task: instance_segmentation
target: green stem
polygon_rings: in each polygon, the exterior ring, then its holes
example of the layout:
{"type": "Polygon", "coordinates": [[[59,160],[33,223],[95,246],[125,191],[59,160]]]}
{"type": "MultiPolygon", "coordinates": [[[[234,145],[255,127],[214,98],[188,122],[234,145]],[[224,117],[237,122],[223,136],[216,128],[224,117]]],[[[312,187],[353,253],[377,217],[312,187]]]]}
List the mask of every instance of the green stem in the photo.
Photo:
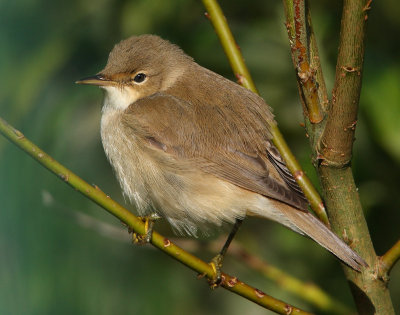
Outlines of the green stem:
{"type": "Polygon", "coordinates": [[[357,189],[354,180],[351,168],[349,167],[339,169],[325,166],[320,166],[318,170],[325,199],[329,213],[330,220],[333,230],[345,240],[370,266],[361,272],[357,272],[350,268],[343,265],[345,274],[348,281],[359,313],[362,314],[394,314],[393,308],[386,282],[377,277],[379,262],[376,256],[362,209],[357,189]]]}
{"type": "MultiPolygon", "coordinates": [[[[281,288],[299,297],[322,311],[332,314],[349,315],[355,313],[340,301],[331,296],[320,287],[313,283],[303,281],[268,263],[262,260],[247,250],[240,242],[236,241],[231,244],[229,248],[229,252],[230,256],[235,257],[238,261],[242,261],[247,266],[262,274],[265,278],[272,281],[281,288]]],[[[180,239],[175,241],[186,248],[190,248],[191,251],[198,252],[206,250],[213,253],[221,249],[221,244],[225,239],[221,238],[209,243],[208,242],[206,247],[202,244],[194,240],[186,239],[180,239]]]]}
{"type": "Polygon", "coordinates": [[[280,287],[292,293],[322,310],[331,314],[341,314],[346,315],[353,314],[351,310],[339,301],[330,296],[319,287],[312,283],[306,283],[274,266],[261,260],[256,256],[248,252],[244,247],[237,243],[234,243],[230,248],[230,254],[241,260],[247,265],[263,274],[267,278],[275,282],[280,287]]]}
{"type": "MultiPolygon", "coordinates": [[[[359,197],[350,166],[351,154],[357,117],[359,98],[361,87],[362,64],[364,53],[364,38],[365,28],[370,0],[344,0],[338,59],[337,61],[335,86],[332,95],[331,106],[327,106],[326,90],[319,94],[320,103],[326,117],[323,123],[312,126],[306,122],[307,131],[310,136],[313,151],[318,163],[317,169],[333,230],[344,238],[367,262],[371,268],[365,270],[361,273],[356,272],[350,268],[345,267],[345,273],[350,285],[358,310],[362,314],[393,314],[393,308],[385,282],[377,278],[375,267],[380,266],[374,250],[360,202],[359,197]]],[[[317,82],[324,90],[322,71],[318,70],[320,64],[314,36],[312,31],[310,14],[301,14],[309,9],[306,0],[284,0],[287,18],[287,25],[295,25],[295,34],[300,42],[295,48],[305,48],[305,57],[314,56],[317,82]],[[300,34],[311,34],[306,37],[298,37],[299,32],[297,27],[301,29],[300,34]]],[[[296,68],[298,63],[296,52],[293,48],[293,36],[290,37],[293,59],[296,68]]],[[[305,92],[301,94],[307,98],[305,92]]]]}
{"type": "Polygon", "coordinates": [[[387,278],[389,273],[396,263],[397,262],[399,261],[400,257],[400,240],[398,240],[393,247],[389,250],[382,256],[380,258],[380,265],[381,263],[380,271],[380,275],[383,279],[387,278]]]}
{"type": "Polygon", "coordinates": [[[364,54],[366,19],[367,13],[364,8],[367,1],[363,0],[345,0],[343,6],[343,10],[338,55],[336,67],[336,74],[329,114],[319,147],[319,158],[322,164],[334,167],[345,167],[350,163],[357,120],[358,108],[361,89],[364,54]]]}
{"type": "MultiPolygon", "coordinates": [[[[220,40],[224,50],[235,74],[238,78],[238,83],[256,93],[258,93],[256,88],[250,75],[239,48],[234,39],[225,17],[217,1],[213,0],[202,0],[203,3],[208,13],[207,14],[220,40]]],[[[279,129],[275,123],[271,123],[270,128],[274,143],[284,159],[288,168],[292,173],[310,203],[311,207],[322,222],[329,226],[329,223],[322,200],[318,193],[308,178],[302,170],[300,165],[290,150],[279,129]]]]}
{"type": "Polygon", "coordinates": [[[319,148],[320,163],[318,171],[333,230],[340,235],[343,235],[352,248],[364,258],[370,267],[359,274],[350,268],[344,267],[345,274],[348,281],[358,310],[360,314],[395,314],[386,282],[376,276],[379,264],[368,229],[350,165],[362,80],[362,69],[364,56],[365,30],[370,0],[344,0],[343,5],[339,45],[339,49],[336,67],[336,75],[331,104],[325,128],[323,132],[319,148]]]}
{"type": "Polygon", "coordinates": [[[239,83],[248,89],[258,94],[257,88],[254,83],[240,51],[231,31],[227,23],[227,21],[217,1],[211,0],[202,0],[203,3],[207,11],[206,15],[211,21],[214,27],[215,31],[217,35],[220,40],[232,69],[239,83]]]}
{"type": "MultiPolygon", "coordinates": [[[[66,183],[103,208],[128,226],[128,228],[137,233],[141,234],[145,234],[145,225],[141,220],[108,196],[96,186],[92,186],[40,149],[40,148],[26,138],[22,133],[11,126],[0,117],[0,131],[6,138],[28,154],[43,166],[56,175],[66,183]]],[[[272,310],[280,314],[288,314],[288,310],[292,310],[292,314],[310,314],[286,303],[272,297],[255,288],[248,285],[227,274],[222,274],[223,281],[221,286],[228,290],[248,299],[267,309],[272,310]]],[[[153,231],[151,242],[154,246],[178,261],[200,274],[204,275],[209,279],[213,279],[215,275],[213,268],[207,263],[172,243],[169,239],[153,231]]]]}

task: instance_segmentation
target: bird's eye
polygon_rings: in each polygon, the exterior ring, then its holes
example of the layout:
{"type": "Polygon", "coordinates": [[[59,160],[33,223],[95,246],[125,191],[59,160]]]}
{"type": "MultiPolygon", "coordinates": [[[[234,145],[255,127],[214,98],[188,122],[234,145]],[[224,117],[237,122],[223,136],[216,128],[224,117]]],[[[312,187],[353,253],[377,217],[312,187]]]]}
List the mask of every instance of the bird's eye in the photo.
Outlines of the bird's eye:
{"type": "Polygon", "coordinates": [[[139,73],[132,79],[137,83],[141,83],[146,79],[146,75],[143,73],[139,73]]]}

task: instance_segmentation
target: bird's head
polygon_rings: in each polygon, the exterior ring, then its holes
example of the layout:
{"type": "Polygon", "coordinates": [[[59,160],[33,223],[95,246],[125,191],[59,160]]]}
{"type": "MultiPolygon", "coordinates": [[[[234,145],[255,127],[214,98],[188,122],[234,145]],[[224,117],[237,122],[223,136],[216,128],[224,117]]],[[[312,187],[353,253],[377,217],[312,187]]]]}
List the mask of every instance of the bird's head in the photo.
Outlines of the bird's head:
{"type": "Polygon", "coordinates": [[[99,86],[106,91],[106,100],[105,104],[116,109],[124,109],[137,100],[166,90],[174,84],[183,73],[188,65],[192,62],[192,58],[187,55],[177,46],[154,35],[143,35],[139,36],[133,36],[115,45],[110,54],[105,68],[96,75],[79,80],[75,83],[82,84],[86,84],[99,86]]]}

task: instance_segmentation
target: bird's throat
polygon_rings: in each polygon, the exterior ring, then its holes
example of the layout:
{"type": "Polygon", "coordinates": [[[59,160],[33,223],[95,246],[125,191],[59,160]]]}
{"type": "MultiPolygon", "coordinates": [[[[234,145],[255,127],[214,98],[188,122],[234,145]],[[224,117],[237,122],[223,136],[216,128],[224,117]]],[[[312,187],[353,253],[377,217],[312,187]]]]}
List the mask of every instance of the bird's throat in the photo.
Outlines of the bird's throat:
{"type": "Polygon", "coordinates": [[[128,86],[101,86],[105,91],[105,97],[103,110],[111,109],[120,110],[125,110],[129,105],[133,103],[140,98],[138,91],[128,86]]]}

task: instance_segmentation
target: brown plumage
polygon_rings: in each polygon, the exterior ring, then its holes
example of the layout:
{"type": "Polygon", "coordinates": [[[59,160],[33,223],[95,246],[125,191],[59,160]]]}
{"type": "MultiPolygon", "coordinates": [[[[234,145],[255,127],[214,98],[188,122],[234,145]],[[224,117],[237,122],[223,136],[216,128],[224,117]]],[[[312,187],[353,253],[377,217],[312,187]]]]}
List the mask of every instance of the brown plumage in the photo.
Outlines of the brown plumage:
{"type": "Polygon", "coordinates": [[[231,223],[248,215],[254,215],[274,220],[301,234],[306,234],[356,270],[366,263],[341,240],[307,211],[307,201],[273,144],[268,126],[275,123],[269,106],[257,95],[221,76],[198,65],[178,47],[152,34],[130,38],[117,44],[111,52],[105,69],[96,76],[79,81],[79,83],[98,85],[106,90],[101,126],[102,141],[107,156],[114,169],[126,196],[134,203],[140,215],[155,213],[167,219],[176,230],[195,235],[200,231],[207,231],[209,224],[220,225],[225,222],[231,223]]]}

